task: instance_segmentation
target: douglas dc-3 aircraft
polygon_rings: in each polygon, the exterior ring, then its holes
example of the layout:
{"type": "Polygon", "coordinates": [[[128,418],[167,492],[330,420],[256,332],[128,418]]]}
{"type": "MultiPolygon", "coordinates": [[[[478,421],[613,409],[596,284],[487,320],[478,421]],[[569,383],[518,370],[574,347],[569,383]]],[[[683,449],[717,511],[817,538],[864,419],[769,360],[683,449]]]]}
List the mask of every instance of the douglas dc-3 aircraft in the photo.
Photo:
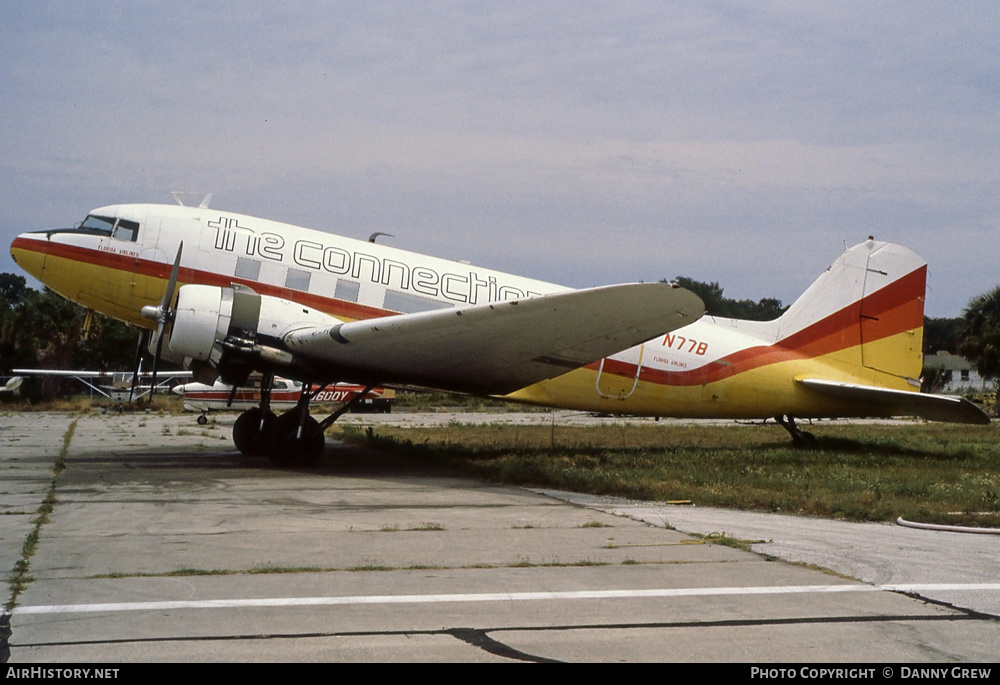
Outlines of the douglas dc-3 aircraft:
{"type": "MultiPolygon", "coordinates": [[[[848,250],[776,321],[760,322],[704,317],[703,302],[691,292],[667,283],[639,283],[575,290],[462,263],[207,207],[127,204],[95,208],[77,228],[23,233],[12,242],[11,256],[27,272],[67,299],[132,324],[157,330],[155,348],[173,360],[184,360],[199,382],[242,385],[253,370],[264,373],[266,390],[275,374],[322,386],[333,381],[492,395],[522,402],[614,414],[778,420],[799,444],[815,441],[796,427],[795,418],[913,415],[944,422],[989,423],[987,416],[965,399],[919,393],[926,263],[907,248],[870,239],[848,250]]],[[[265,391],[258,406],[242,414],[234,426],[234,442],[246,454],[269,454],[276,463],[310,463],[323,452],[323,432],[344,409],[321,422],[309,415],[309,393],[292,409],[275,417],[265,391]]]]}

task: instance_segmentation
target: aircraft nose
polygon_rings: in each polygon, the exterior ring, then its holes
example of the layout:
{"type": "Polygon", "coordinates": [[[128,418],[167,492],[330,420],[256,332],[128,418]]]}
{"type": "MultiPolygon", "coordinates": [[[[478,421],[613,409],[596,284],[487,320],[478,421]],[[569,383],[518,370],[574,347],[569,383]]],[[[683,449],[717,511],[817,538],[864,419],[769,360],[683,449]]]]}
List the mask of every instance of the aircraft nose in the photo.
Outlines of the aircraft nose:
{"type": "Polygon", "coordinates": [[[179,396],[183,397],[185,393],[185,384],[175,386],[170,391],[179,396]]]}
{"type": "Polygon", "coordinates": [[[45,257],[48,252],[49,242],[44,235],[36,233],[22,233],[15,238],[11,244],[10,253],[12,260],[22,269],[35,278],[41,281],[41,275],[44,268],[45,257]]]}

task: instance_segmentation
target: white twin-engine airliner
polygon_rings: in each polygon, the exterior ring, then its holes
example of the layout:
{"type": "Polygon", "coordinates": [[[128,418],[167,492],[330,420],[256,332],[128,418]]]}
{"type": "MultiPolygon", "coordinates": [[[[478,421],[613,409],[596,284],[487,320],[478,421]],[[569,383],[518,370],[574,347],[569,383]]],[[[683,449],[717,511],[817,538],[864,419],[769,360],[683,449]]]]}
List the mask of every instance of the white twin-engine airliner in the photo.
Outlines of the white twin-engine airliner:
{"type": "Polygon", "coordinates": [[[184,361],[199,381],[242,385],[252,371],[265,374],[260,405],[242,414],[234,426],[234,442],[244,454],[269,454],[277,463],[309,463],[322,454],[325,430],[341,413],[320,422],[309,415],[309,392],[295,407],[278,416],[271,411],[267,389],[275,373],[321,387],[342,380],[372,386],[416,387],[502,397],[522,402],[614,414],[745,419],[776,418],[799,444],[815,441],[796,427],[795,418],[915,415],[944,422],[989,423],[985,414],[964,399],[919,393],[926,263],[907,248],[870,239],[846,251],[781,317],[767,323],[705,316],[702,300],[686,289],[663,283],[635,283],[577,290],[378,244],[205,207],[125,204],[94,209],[78,227],[23,233],[12,242],[11,255],[24,270],[61,295],[88,308],[155,331],[163,356],[184,361]]]}

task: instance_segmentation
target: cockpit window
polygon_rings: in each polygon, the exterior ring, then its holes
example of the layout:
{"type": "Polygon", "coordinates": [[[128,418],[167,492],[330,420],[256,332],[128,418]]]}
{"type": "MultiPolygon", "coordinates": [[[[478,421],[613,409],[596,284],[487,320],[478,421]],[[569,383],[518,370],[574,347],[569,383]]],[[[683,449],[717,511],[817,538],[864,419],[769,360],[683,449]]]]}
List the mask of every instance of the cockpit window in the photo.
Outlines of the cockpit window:
{"type": "Polygon", "coordinates": [[[110,236],[120,240],[134,242],[137,237],[139,226],[138,222],[112,217],[106,217],[95,215],[89,215],[76,230],[93,235],[99,235],[110,236]]]}
{"type": "Polygon", "coordinates": [[[131,241],[135,242],[138,232],[139,224],[136,222],[123,219],[119,219],[112,233],[112,237],[122,240],[131,241]]]}
{"type": "Polygon", "coordinates": [[[105,234],[110,236],[114,227],[115,219],[110,217],[104,217],[93,215],[89,215],[80,226],[79,230],[95,234],[105,234]]]}

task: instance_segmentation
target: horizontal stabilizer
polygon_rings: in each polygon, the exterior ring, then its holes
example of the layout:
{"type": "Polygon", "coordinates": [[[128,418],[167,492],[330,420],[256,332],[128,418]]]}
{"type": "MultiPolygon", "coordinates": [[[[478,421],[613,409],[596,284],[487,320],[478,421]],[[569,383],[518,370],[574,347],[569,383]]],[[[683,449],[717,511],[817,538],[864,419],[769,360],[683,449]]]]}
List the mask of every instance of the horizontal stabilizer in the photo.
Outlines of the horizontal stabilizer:
{"type": "Polygon", "coordinates": [[[578,290],[512,301],[370,319],[321,328],[300,329],[284,337],[292,352],[317,361],[340,378],[419,386],[474,393],[505,394],[542,380],[557,376],[700,319],[705,310],[702,301],[688,290],[662,283],[639,283],[578,290]]]}
{"type": "Polygon", "coordinates": [[[972,402],[960,397],[928,394],[861,385],[818,379],[797,379],[806,387],[829,396],[871,405],[884,406],[887,410],[896,411],[900,414],[914,415],[933,421],[973,424],[990,424],[990,418],[972,402]]]}

